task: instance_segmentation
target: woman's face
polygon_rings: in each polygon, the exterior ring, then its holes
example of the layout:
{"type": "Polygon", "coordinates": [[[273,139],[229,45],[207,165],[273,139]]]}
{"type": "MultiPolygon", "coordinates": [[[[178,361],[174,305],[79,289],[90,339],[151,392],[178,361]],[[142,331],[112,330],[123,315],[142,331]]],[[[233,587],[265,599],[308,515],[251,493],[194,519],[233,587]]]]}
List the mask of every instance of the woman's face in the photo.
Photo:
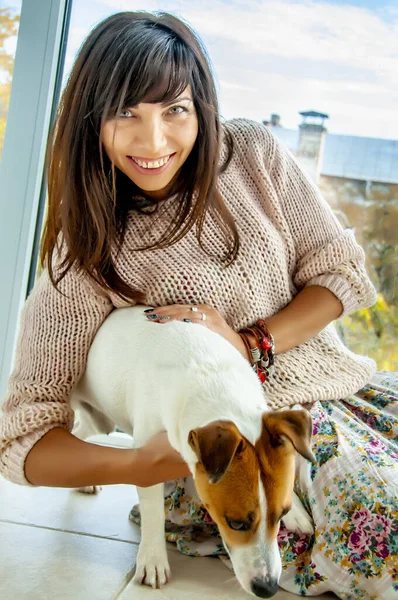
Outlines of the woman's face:
{"type": "Polygon", "coordinates": [[[133,107],[125,107],[118,116],[107,121],[104,125],[102,131],[103,146],[110,160],[132,181],[149,196],[160,197],[165,194],[194,146],[198,132],[198,120],[189,85],[176,100],[169,104],[155,103],[142,103],[133,107]]]}

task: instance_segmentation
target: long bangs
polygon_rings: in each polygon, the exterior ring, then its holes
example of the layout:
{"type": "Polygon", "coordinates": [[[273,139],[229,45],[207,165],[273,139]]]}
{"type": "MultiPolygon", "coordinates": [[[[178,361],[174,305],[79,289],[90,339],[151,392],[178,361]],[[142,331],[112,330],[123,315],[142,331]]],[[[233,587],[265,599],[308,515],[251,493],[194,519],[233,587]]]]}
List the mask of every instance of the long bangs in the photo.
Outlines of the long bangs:
{"type": "MultiPolygon", "coordinates": [[[[154,27],[150,28],[142,22],[142,31],[135,31],[133,35],[126,36],[126,43],[122,54],[115,63],[99,102],[104,108],[103,121],[113,117],[124,108],[136,106],[141,103],[169,103],[175,100],[189,85],[194,89],[195,72],[197,68],[195,58],[191,50],[184,44],[172,32],[160,27],[154,27]]],[[[195,89],[191,90],[195,101],[195,89]]]]}

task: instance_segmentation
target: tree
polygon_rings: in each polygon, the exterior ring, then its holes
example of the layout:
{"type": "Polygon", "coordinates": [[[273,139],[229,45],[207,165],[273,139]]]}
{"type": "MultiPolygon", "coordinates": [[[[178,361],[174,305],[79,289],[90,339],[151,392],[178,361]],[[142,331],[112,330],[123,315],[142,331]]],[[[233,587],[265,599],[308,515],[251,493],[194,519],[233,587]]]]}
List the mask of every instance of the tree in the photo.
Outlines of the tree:
{"type": "Polygon", "coordinates": [[[19,15],[13,14],[12,9],[0,8],[0,161],[2,151],[5,131],[8,107],[11,88],[12,75],[14,64],[14,55],[6,50],[6,40],[17,35],[20,19],[19,15]]]}

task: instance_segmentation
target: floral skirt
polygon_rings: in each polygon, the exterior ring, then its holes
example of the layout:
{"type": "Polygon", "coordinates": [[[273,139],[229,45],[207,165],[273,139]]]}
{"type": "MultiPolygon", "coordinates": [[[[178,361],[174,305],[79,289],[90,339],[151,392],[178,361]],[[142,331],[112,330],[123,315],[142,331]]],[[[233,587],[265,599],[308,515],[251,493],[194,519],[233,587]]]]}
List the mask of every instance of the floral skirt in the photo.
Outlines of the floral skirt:
{"type": "MultiPolygon", "coordinates": [[[[316,401],[310,410],[313,420],[313,449],[318,465],[311,467],[310,482],[296,481],[296,491],[315,522],[315,535],[306,536],[288,531],[281,525],[278,538],[283,568],[280,585],[283,589],[299,595],[318,595],[329,590],[344,600],[398,600],[398,373],[379,372],[371,382],[354,395],[339,401],[316,401]]],[[[166,540],[175,543],[182,553],[192,556],[219,556],[226,561],[226,554],[216,526],[212,522],[197,496],[192,478],[184,478],[165,485],[166,540]]],[[[136,523],[140,522],[139,507],[135,505],[129,517],[136,523]]]]}

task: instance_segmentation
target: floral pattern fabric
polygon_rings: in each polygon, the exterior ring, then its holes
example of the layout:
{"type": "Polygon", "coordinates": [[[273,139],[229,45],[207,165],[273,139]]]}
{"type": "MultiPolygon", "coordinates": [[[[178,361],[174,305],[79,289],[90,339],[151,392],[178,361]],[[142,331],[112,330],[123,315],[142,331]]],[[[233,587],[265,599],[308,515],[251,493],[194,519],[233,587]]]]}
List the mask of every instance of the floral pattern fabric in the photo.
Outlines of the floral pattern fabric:
{"type": "MultiPolygon", "coordinates": [[[[287,531],[282,522],[278,537],[283,566],[280,587],[295,594],[313,596],[330,591],[345,600],[398,600],[398,373],[379,372],[374,380],[353,396],[337,401],[316,401],[310,409],[313,420],[313,450],[318,464],[311,467],[310,476],[306,481],[296,481],[296,491],[315,522],[315,535],[307,536],[287,531]]],[[[212,522],[197,496],[192,478],[186,478],[167,484],[165,495],[166,525],[166,540],[176,543],[180,552],[193,556],[218,555],[228,563],[223,545],[216,526],[212,522]]],[[[139,509],[137,505],[131,512],[130,518],[139,524],[139,509]]]]}

